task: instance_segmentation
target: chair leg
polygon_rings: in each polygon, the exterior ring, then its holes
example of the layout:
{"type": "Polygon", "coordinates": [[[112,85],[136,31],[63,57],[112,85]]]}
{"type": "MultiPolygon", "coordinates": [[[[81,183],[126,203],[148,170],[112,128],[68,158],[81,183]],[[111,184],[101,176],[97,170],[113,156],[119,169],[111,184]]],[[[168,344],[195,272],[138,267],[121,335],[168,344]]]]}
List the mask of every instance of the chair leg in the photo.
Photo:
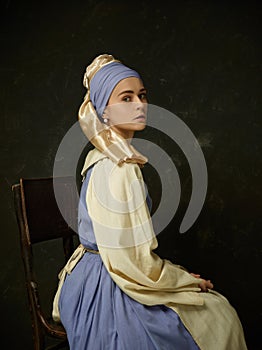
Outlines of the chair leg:
{"type": "Polygon", "coordinates": [[[42,339],[36,338],[34,340],[34,350],[44,350],[44,341],[42,339]]]}
{"type": "Polygon", "coordinates": [[[32,325],[33,331],[33,336],[34,346],[34,350],[44,350],[45,341],[43,332],[41,328],[41,327],[38,326],[38,324],[34,324],[32,325]]]}

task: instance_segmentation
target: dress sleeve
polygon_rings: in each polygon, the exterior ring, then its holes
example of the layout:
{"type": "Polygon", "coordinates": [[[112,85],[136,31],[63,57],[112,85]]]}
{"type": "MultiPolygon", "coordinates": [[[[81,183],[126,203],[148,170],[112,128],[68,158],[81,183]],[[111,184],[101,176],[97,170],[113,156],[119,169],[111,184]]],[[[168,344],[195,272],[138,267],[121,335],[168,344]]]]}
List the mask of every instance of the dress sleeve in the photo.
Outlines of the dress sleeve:
{"type": "Polygon", "coordinates": [[[153,228],[148,206],[146,202],[146,193],[141,170],[137,164],[125,163],[121,166],[116,165],[108,159],[104,159],[96,164],[91,174],[86,197],[87,205],[92,222],[95,236],[102,260],[111,277],[122,290],[131,297],[141,303],[148,305],[164,304],[168,306],[176,304],[202,305],[203,301],[198,285],[201,280],[194,277],[189,273],[178,266],[165,259],[161,259],[154,251],[157,246],[157,240],[153,228]]]}

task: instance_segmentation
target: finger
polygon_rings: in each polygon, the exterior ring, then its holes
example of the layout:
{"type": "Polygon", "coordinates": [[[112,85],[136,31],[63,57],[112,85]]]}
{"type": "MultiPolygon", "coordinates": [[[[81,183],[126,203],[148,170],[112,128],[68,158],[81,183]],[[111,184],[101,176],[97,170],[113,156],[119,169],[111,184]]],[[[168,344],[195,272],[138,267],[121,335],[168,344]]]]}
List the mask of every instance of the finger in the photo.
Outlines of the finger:
{"type": "Polygon", "coordinates": [[[213,287],[213,282],[212,284],[210,280],[206,281],[206,285],[205,283],[207,289],[213,289],[214,285],[213,287]]]}
{"type": "Polygon", "coordinates": [[[207,281],[209,282],[208,287],[208,288],[213,289],[214,286],[212,282],[211,281],[207,281]]]}
{"type": "Polygon", "coordinates": [[[196,278],[199,278],[200,276],[200,274],[191,273],[192,276],[196,278]]]}
{"type": "Polygon", "coordinates": [[[207,291],[206,282],[204,279],[199,285],[199,286],[203,292],[206,292],[207,291]]]}

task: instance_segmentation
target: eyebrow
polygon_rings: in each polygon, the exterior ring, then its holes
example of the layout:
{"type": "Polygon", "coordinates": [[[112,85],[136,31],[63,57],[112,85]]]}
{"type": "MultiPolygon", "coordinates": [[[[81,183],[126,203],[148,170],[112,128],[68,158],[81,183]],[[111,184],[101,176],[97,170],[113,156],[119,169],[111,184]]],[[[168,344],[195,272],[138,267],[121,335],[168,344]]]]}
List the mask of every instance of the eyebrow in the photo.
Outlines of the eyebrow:
{"type": "MultiPolygon", "coordinates": [[[[130,94],[134,94],[134,91],[132,90],[126,90],[121,92],[117,95],[119,96],[123,94],[130,93],[130,94]]],[[[141,93],[142,92],[146,92],[146,89],[145,88],[141,88],[139,92],[141,93]]]]}

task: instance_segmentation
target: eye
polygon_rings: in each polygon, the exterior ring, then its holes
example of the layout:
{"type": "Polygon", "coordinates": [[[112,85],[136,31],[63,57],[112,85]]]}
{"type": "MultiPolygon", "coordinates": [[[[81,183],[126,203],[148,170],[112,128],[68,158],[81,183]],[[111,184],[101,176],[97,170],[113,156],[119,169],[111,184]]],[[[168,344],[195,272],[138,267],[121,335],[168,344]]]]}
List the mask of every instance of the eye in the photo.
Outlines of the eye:
{"type": "Polygon", "coordinates": [[[139,95],[140,100],[142,101],[144,101],[142,100],[147,101],[147,97],[146,93],[143,93],[139,95]]]}
{"type": "Polygon", "coordinates": [[[129,96],[124,96],[122,100],[125,102],[130,102],[131,101],[131,97],[129,96]]]}

